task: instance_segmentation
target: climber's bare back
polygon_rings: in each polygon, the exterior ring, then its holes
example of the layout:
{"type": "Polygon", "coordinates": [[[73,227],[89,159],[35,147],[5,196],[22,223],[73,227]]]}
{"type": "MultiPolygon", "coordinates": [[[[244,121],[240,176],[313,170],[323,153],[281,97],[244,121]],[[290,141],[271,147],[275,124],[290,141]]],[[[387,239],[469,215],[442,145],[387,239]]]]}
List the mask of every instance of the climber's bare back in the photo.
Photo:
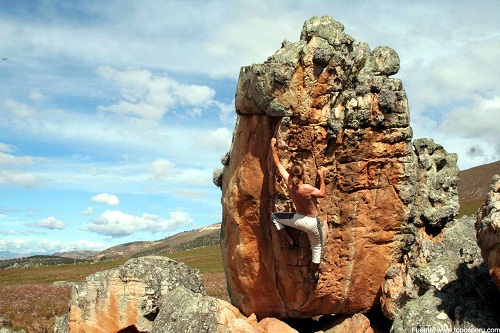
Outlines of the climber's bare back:
{"type": "Polygon", "coordinates": [[[295,206],[296,213],[307,216],[312,217],[317,217],[318,213],[317,206],[314,194],[319,190],[311,185],[305,184],[301,184],[294,186],[290,178],[288,182],[288,187],[291,199],[295,206]]]}

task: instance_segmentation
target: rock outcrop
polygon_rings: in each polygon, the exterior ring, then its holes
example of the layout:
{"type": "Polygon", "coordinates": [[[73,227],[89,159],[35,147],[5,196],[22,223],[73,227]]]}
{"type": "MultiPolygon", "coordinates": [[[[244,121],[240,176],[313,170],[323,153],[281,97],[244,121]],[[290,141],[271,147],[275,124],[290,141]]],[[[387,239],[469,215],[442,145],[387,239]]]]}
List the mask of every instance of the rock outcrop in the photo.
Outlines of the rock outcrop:
{"type": "Polygon", "coordinates": [[[472,218],[465,217],[448,223],[437,236],[428,235],[424,229],[420,229],[416,236],[416,240],[412,245],[401,263],[394,263],[387,271],[386,278],[382,284],[382,291],[381,302],[383,311],[386,317],[394,320],[391,331],[395,333],[411,331],[412,327],[446,328],[477,328],[498,327],[496,312],[500,310],[500,304],[497,300],[499,296],[490,280],[475,239],[474,224],[472,218]]]}
{"type": "Polygon", "coordinates": [[[244,333],[298,333],[285,323],[273,318],[266,318],[259,322],[255,316],[244,317],[239,310],[227,302],[207,295],[197,271],[168,258],[151,256],[130,260],[120,267],[96,273],[88,277],[83,284],[74,286],[69,312],[56,320],[55,333],[88,332],[143,332],[166,333],[177,332],[244,333]]]}
{"type": "Polygon", "coordinates": [[[180,286],[198,293],[204,293],[204,288],[201,280],[196,272],[185,265],[163,257],[145,257],[131,260],[115,269],[98,272],[88,277],[84,283],[73,288],[73,292],[68,319],[69,332],[117,332],[132,325],[139,331],[144,332],[151,331],[153,321],[159,312],[161,304],[167,293],[180,286]]]}
{"type": "Polygon", "coordinates": [[[458,194],[457,190],[459,170],[457,166],[458,154],[446,152],[442,146],[436,143],[431,139],[416,139],[413,143],[415,149],[415,153],[417,158],[415,196],[411,206],[413,210],[412,214],[413,220],[413,226],[426,228],[426,232],[430,234],[438,234],[443,227],[457,215],[459,211],[458,194]]]}
{"type": "Polygon", "coordinates": [[[496,286],[500,289],[500,175],[494,175],[491,186],[485,202],[479,210],[476,217],[477,242],[481,250],[481,254],[489,269],[489,272],[496,286]]]}
{"type": "Polygon", "coordinates": [[[247,315],[254,313],[259,317],[311,317],[322,314],[351,314],[368,311],[378,305],[381,284],[390,265],[400,260],[421,227],[431,234],[443,228],[458,212],[456,189],[456,155],[447,153],[431,140],[415,141],[413,151],[407,99],[401,80],[389,77],[399,71],[399,58],[395,51],[384,45],[371,50],[365,42],[356,43],[352,37],[345,33],[343,25],[329,17],[315,17],[305,22],[298,42],[283,42],[282,47],[264,63],[241,68],[236,95],[237,122],[230,151],[224,159],[223,173],[214,174],[214,182],[221,185],[223,213],[222,240],[223,258],[230,296],[234,305],[247,315]],[[270,156],[269,141],[277,136],[281,162],[288,167],[295,160],[301,160],[306,170],[306,183],[315,184],[318,166],[326,167],[327,197],[318,201],[324,236],[320,280],[316,283],[307,279],[311,256],[307,235],[295,230],[289,231],[300,246],[299,251],[289,251],[268,218],[272,212],[293,210],[285,185],[278,180],[270,156]]]}

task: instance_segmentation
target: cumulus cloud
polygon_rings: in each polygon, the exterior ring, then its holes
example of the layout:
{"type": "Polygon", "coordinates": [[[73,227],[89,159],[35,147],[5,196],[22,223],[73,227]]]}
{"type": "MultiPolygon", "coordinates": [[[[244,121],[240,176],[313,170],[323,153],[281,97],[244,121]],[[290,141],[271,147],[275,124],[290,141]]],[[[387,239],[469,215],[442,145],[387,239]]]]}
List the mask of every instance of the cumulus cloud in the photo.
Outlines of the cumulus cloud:
{"type": "Polygon", "coordinates": [[[163,116],[166,113],[176,106],[187,106],[189,114],[198,116],[201,115],[203,106],[208,106],[215,96],[215,91],[210,87],[203,85],[196,85],[180,83],[166,76],[153,75],[150,71],[144,69],[140,70],[131,70],[119,71],[107,66],[102,66],[98,68],[98,74],[104,79],[111,81],[117,85],[120,91],[120,99],[117,103],[105,106],[99,106],[99,111],[108,111],[122,116],[135,117],[146,120],[159,121],[163,116]]]}
{"type": "Polygon", "coordinates": [[[500,57],[500,38],[497,38],[468,43],[454,54],[450,54],[433,62],[429,72],[429,88],[433,90],[433,99],[440,102],[444,102],[452,98],[456,100],[466,100],[475,95],[476,91],[487,91],[493,89],[498,90],[498,78],[500,75],[500,68],[494,65],[500,57]]]}
{"type": "MultiPolygon", "coordinates": [[[[0,249],[15,252],[25,252],[21,250],[23,250],[27,247],[25,247],[27,241],[23,239],[16,239],[10,240],[0,239],[0,249]]],[[[32,251],[32,247],[28,247],[29,251],[32,251]]]]}
{"type": "Polygon", "coordinates": [[[88,230],[100,234],[113,237],[124,237],[139,232],[147,232],[153,234],[162,231],[166,231],[175,229],[179,227],[184,227],[188,226],[192,223],[192,219],[187,212],[175,211],[170,213],[170,219],[163,219],[155,215],[147,214],[146,213],[141,216],[135,216],[124,213],[120,211],[113,211],[107,210],[98,218],[90,221],[87,226],[88,230]]]}
{"type": "Polygon", "coordinates": [[[154,161],[153,161],[150,166],[151,172],[153,173],[153,177],[155,180],[159,180],[171,177],[173,172],[174,172],[175,164],[167,160],[163,159],[158,159],[154,161]]]}
{"type": "MultiPolygon", "coordinates": [[[[481,97],[476,95],[473,101],[470,105],[455,108],[446,115],[441,126],[446,132],[451,133],[459,137],[479,139],[494,147],[494,155],[488,159],[491,161],[500,159],[500,133],[499,129],[500,119],[500,97],[496,96],[490,99],[481,97]]],[[[478,149],[476,144],[474,149],[467,152],[470,157],[472,152],[477,155],[479,153],[484,154],[484,149],[478,149]]]]}
{"type": "Polygon", "coordinates": [[[498,138],[500,135],[499,127],[500,121],[500,96],[496,96],[490,99],[480,97],[476,96],[474,100],[471,104],[464,107],[457,107],[447,114],[442,125],[445,130],[459,132],[471,137],[498,138]]]}
{"type": "Polygon", "coordinates": [[[62,221],[52,216],[51,216],[47,218],[39,221],[36,225],[38,227],[53,230],[61,230],[66,228],[66,224],[62,221]]]}
{"type": "Polygon", "coordinates": [[[115,206],[119,204],[120,202],[119,198],[115,195],[114,195],[107,193],[101,193],[90,198],[90,200],[94,202],[103,203],[111,206],[115,206]]]}

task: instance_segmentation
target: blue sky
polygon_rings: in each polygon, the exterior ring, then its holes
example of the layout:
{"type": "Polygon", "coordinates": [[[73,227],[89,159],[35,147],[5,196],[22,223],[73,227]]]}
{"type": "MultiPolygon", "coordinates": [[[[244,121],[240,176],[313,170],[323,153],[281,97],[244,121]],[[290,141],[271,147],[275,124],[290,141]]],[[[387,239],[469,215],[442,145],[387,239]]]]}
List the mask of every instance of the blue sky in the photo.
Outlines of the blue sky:
{"type": "Polygon", "coordinates": [[[465,169],[500,159],[500,65],[500,1],[339,1],[335,0],[297,1],[212,1],[208,0],[164,1],[0,1],[0,212],[0,249],[23,253],[101,249],[131,241],[160,239],[178,232],[221,222],[220,190],[212,184],[212,170],[221,167],[220,158],[229,148],[235,121],[234,96],[240,67],[264,61],[279,48],[283,40],[298,41],[303,22],[313,16],[329,15],[344,24],[346,30],[355,40],[368,42],[371,48],[385,44],[395,49],[401,59],[401,71],[394,76],[402,79],[409,101],[414,138],[432,137],[448,151],[459,153],[459,168],[465,169]]]}

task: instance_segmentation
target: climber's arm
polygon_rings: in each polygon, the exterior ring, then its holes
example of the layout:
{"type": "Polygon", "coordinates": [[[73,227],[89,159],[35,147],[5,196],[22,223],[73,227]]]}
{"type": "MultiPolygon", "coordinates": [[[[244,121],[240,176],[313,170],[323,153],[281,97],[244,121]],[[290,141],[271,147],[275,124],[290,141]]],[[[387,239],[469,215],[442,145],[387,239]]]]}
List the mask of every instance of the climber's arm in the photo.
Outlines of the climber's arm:
{"type": "Polygon", "coordinates": [[[285,182],[288,182],[289,174],[280,162],[278,155],[277,150],[276,138],[272,138],[271,141],[271,150],[274,163],[285,182]]]}
{"type": "Polygon", "coordinates": [[[326,186],[324,178],[325,169],[326,168],[322,167],[318,170],[318,174],[320,182],[320,187],[319,189],[315,188],[313,190],[311,193],[311,196],[319,198],[323,198],[326,197],[326,186]]]}

